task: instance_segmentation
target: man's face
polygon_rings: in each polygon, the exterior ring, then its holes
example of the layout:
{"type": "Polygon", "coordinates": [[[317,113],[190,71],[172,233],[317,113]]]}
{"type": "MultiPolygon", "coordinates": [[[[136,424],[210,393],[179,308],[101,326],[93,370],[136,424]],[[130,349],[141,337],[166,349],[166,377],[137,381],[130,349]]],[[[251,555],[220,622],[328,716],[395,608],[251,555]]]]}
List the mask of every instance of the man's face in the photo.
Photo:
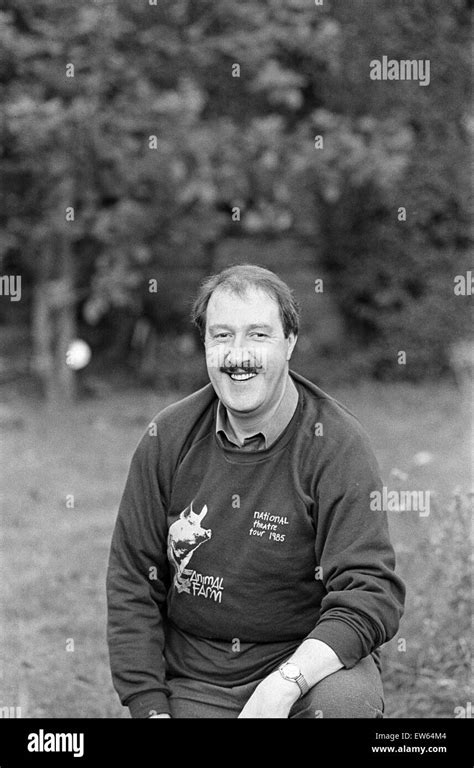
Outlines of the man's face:
{"type": "Polygon", "coordinates": [[[251,287],[242,298],[221,287],[213,292],[208,304],[205,341],[207,367],[210,380],[218,396],[231,412],[261,415],[270,410],[279,400],[282,394],[288,372],[288,363],[297,340],[294,334],[285,339],[277,301],[262,291],[251,287]]]}

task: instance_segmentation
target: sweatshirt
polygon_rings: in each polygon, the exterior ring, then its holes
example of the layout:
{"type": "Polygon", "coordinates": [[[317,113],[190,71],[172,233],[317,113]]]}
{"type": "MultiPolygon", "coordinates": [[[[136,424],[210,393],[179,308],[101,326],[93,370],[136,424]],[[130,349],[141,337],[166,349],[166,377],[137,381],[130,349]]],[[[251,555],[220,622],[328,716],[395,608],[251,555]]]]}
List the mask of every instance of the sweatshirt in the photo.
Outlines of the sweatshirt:
{"type": "Polygon", "coordinates": [[[298,391],[298,404],[290,421],[275,442],[265,449],[246,453],[224,441],[216,431],[217,394],[210,383],[155,415],[133,456],[113,532],[107,575],[108,624],[107,633],[112,679],[122,704],[129,707],[132,717],[148,717],[151,712],[169,712],[167,678],[179,676],[230,687],[263,678],[289,657],[305,638],[317,638],[331,647],[347,669],[394,637],[404,608],[405,588],[398,575],[385,512],[370,510],[370,493],[383,488],[378,467],[366,435],[356,418],[343,406],[297,372],[289,371],[298,391]]]}

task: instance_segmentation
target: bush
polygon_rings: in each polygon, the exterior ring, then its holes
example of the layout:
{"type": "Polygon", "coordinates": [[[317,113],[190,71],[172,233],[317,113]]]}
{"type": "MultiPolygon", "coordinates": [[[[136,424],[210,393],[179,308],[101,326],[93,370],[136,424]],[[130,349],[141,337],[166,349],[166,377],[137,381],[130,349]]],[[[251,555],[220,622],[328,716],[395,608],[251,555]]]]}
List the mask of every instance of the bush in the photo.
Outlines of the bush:
{"type": "Polygon", "coordinates": [[[465,707],[472,695],[470,686],[471,674],[471,649],[470,645],[472,601],[471,582],[471,553],[470,532],[473,494],[456,493],[446,509],[439,507],[434,510],[434,521],[431,536],[423,541],[417,551],[416,566],[407,564],[406,581],[413,586],[407,592],[406,611],[397,637],[406,639],[406,653],[397,653],[396,639],[384,651],[384,689],[391,708],[389,717],[455,717],[455,707],[465,707]],[[415,568],[418,575],[414,585],[409,572],[415,568]]]}

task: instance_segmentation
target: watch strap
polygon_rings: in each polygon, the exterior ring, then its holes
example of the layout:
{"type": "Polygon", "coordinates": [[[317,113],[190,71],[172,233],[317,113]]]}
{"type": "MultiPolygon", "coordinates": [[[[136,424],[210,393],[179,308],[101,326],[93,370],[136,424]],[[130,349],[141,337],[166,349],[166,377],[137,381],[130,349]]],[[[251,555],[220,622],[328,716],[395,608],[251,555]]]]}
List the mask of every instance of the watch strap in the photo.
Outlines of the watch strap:
{"type": "Polygon", "coordinates": [[[304,674],[300,674],[296,679],[295,681],[299,687],[301,692],[301,695],[304,696],[310,689],[308,684],[306,680],[303,675],[304,674]]]}

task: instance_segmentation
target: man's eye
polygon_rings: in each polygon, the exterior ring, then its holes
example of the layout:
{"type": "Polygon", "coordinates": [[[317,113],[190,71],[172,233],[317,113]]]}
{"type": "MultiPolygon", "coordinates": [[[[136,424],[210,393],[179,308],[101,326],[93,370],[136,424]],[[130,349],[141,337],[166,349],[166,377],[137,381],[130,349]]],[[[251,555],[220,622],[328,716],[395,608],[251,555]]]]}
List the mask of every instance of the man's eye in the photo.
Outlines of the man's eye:
{"type": "Polygon", "coordinates": [[[267,337],[267,334],[264,333],[260,333],[258,332],[252,335],[254,335],[260,337],[267,337]]]}
{"type": "Polygon", "coordinates": [[[220,333],[215,335],[215,338],[220,338],[230,335],[227,333],[220,333]]]}

